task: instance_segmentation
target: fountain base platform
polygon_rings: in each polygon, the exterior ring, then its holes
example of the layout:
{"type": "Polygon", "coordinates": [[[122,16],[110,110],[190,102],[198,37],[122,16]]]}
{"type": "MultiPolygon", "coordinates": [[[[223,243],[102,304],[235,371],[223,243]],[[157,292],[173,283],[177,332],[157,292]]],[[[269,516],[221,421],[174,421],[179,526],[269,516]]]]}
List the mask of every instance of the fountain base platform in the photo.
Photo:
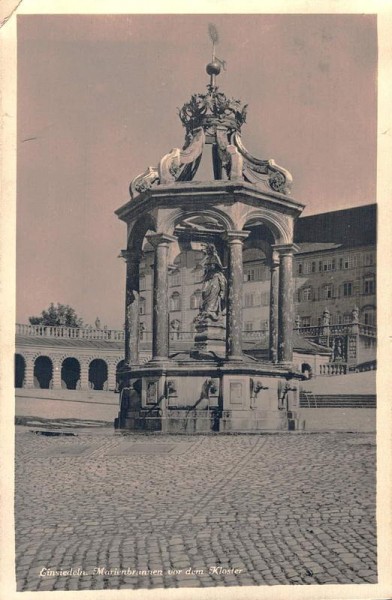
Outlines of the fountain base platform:
{"type": "Polygon", "coordinates": [[[296,416],[299,405],[299,382],[304,377],[290,366],[257,361],[246,356],[238,357],[234,360],[228,360],[212,351],[208,352],[194,350],[190,353],[179,353],[163,361],[156,359],[142,365],[124,367],[120,374],[120,411],[115,423],[115,428],[131,431],[158,431],[170,433],[245,432],[268,431],[284,431],[301,428],[296,416]]]}

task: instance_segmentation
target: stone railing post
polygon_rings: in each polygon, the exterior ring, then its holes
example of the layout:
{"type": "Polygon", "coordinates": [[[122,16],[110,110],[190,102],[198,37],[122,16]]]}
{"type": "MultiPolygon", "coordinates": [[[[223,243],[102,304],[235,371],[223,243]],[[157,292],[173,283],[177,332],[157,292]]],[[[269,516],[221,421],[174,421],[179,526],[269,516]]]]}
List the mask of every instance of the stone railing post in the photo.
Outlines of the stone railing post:
{"type": "Polygon", "coordinates": [[[351,315],[352,319],[351,320],[351,333],[356,335],[359,334],[359,311],[358,307],[354,307],[352,310],[351,315]]]}
{"type": "Polygon", "coordinates": [[[166,361],[169,355],[168,322],[169,311],[168,300],[168,252],[170,243],[176,241],[176,237],[162,233],[152,234],[147,236],[148,241],[152,244],[155,250],[154,265],[153,290],[153,325],[152,358],[153,361],[166,361]]]}
{"type": "Polygon", "coordinates": [[[228,292],[227,296],[226,337],[226,359],[234,361],[239,360],[243,360],[242,345],[242,297],[243,275],[243,259],[242,255],[243,243],[250,233],[246,231],[228,231],[225,235],[228,247],[228,265],[227,278],[228,292]]]}

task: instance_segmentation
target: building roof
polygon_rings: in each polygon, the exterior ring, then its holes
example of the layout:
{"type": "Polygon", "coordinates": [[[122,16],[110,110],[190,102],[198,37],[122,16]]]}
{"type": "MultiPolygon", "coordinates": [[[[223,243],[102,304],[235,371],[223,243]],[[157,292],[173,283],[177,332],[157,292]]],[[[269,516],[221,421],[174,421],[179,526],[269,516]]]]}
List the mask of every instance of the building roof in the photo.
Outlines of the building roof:
{"type": "Polygon", "coordinates": [[[335,249],[340,248],[343,244],[329,243],[306,242],[304,243],[296,244],[299,246],[299,250],[295,253],[298,254],[310,253],[335,249]]]}
{"type": "Polygon", "coordinates": [[[311,342],[305,338],[301,337],[299,333],[294,331],[293,336],[293,347],[294,351],[307,353],[312,354],[318,354],[322,353],[331,354],[331,349],[325,346],[322,346],[318,344],[311,342]]]}
{"type": "Polygon", "coordinates": [[[342,244],[345,247],[352,247],[364,245],[374,245],[376,242],[377,208],[376,204],[371,204],[342,210],[327,212],[309,216],[302,217],[297,220],[295,226],[294,241],[298,244],[309,242],[342,244]]]}

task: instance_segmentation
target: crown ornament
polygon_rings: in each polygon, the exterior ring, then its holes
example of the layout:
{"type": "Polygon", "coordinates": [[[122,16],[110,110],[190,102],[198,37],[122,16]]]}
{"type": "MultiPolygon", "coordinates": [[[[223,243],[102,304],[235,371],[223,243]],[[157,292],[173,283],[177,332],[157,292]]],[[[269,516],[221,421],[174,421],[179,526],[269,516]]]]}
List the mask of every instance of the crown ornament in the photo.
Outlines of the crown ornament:
{"type": "Polygon", "coordinates": [[[206,133],[213,133],[214,127],[218,126],[226,128],[229,132],[240,131],[242,125],[246,122],[247,108],[247,104],[243,105],[240,101],[233,98],[227,98],[224,93],[219,92],[217,87],[209,85],[207,94],[193,94],[189,102],[185,103],[179,111],[179,116],[186,130],[187,134],[191,133],[196,129],[202,127],[206,133]]]}

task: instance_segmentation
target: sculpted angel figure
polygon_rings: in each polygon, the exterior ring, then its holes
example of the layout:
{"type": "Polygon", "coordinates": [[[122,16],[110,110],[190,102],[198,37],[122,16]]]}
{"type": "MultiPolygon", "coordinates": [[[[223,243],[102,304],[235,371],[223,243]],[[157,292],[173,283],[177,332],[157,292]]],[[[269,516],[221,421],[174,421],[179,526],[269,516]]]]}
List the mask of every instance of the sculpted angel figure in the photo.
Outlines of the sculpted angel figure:
{"type": "Polygon", "coordinates": [[[210,243],[206,245],[204,250],[205,256],[201,264],[204,268],[202,295],[199,311],[199,315],[195,318],[199,322],[209,318],[214,321],[219,320],[225,308],[226,293],[227,285],[225,276],[223,272],[223,267],[214,245],[210,243]]]}

